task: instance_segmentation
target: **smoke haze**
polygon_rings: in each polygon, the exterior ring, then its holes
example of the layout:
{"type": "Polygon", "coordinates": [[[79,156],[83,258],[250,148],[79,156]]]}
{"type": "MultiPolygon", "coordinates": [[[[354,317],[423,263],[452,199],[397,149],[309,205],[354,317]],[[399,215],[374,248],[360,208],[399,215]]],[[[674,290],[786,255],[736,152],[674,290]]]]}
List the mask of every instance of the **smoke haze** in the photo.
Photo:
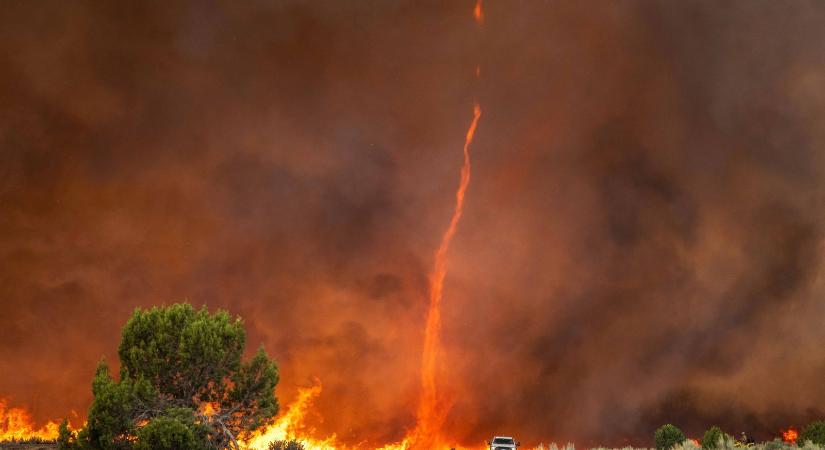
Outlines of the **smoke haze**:
{"type": "Polygon", "coordinates": [[[473,179],[449,258],[443,304],[447,383],[457,400],[445,426],[457,441],[471,445],[496,433],[513,434],[525,443],[572,440],[578,444],[650,444],[654,427],[670,421],[694,437],[712,424],[768,440],[782,428],[825,417],[825,303],[825,269],[825,3],[813,1],[609,1],[599,2],[485,1],[484,28],[476,27],[471,14],[474,2],[412,1],[309,2],[283,0],[237,2],[5,2],[0,22],[0,394],[41,420],[85,415],[95,363],[103,356],[115,361],[120,329],[133,309],[184,300],[241,315],[246,321],[250,351],[262,344],[282,368],[278,395],[283,405],[317,376],[324,385],[313,422],[321,434],[336,432],[343,442],[393,442],[414,423],[429,267],[454,202],[464,136],[476,97],[485,109],[472,149],[473,179]]]}

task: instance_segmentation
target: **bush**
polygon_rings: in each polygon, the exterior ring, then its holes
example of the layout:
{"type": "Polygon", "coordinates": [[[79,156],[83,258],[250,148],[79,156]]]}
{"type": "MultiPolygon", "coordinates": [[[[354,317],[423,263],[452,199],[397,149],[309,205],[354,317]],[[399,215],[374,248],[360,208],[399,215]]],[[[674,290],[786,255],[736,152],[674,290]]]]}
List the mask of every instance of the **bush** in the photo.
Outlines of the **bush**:
{"type": "Polygon", "coordinates": [[[775,438],[774,440],[764,443],[764,450],[792,450],[796,448],[796,446],[792,446],[791,444],[787,443],[781,439],[775,438]]]}
{"type": "Polygon", "coordinates": [[[715,425],[706,431],[701,442],[702,448],[706,450],[718,448],[723,443],[725,438],[724,434],[720,428],[715,425]]]}
{"type": "Polygon", "coordinates": [[[806,441],[810,441],[814,444],[821,446],[825,445],[825,422],[821,421],[815,421],[807,426],[801,431],[797,440],[797,443],[800,447],[804,445],[806,441]]]}
{"type": "Polygon", "coordinates": [[[56,439],[58,450],[70,450],[76,447],[75,445],[76,439],[74,433],[69,429],[68,422],[65,418],[59,425],[59,430],[57,440],[56,439]]]}
{"type": "Polygon", "coordinates": [[[305,448],[303,444],[296,440],[277,440],[279,441],[274,441],[269,444],[268,450],[304,450],[305,448]]]}
{"type": "Polygon", "coordinates": [[[656,448],[658,450],[668,450],[676,445],[681,443],[686,439],[684,433],[678,428],[671,424],[667,424],[658,428],[655,432],[654,437],[656,448]]]}
{"type": "MultiPolygon", "coordinates": [[[[178,450],[207,445],[214,450],[237,449],[237,436],[253,430],[277,414],[279,406],[273,392],[279,378],[276,365],[261,348],[249,361],[243,361],[246,333],[240,318],[232,318],[224,310],[212,314],[205,308],[198,311],[188,304],[177,304],[172,306],[145,310],[137,309],[123,328],[118,354],[120,361],[120,379],[112,378],[107,364],[101,361],[92,383],[93,400],[87,416],[87,425],[76,433],[76,447],[101,450],[130,449],[139,444],[153,450],[169,448],[178,450]],[[220,400],[220,408],[210,415],[194,419],[194,415],[205,403],[220,400]],[[176,411],[166,411],[169,405],[177,406],[176,411]]],[[[72,447],[72,436],[64,432],[60,445],[72,447]]]]}
{"type": "Polygon", "coordinates": [[[137,432],[137,441],[136,450],[207,450],[207,431],[205,426],[196,423],[195,416],[191,410],[184,408],[169,409],[166,414],[155,418],[137,432]]]}
{"type": "Polygon", "coordinates": [[[793,448],[787,449],[790,450],[823,450],[823,449],[820,445],[814,444],[810,441],[808,441],[804,446],[800,446],[793,448]]]}

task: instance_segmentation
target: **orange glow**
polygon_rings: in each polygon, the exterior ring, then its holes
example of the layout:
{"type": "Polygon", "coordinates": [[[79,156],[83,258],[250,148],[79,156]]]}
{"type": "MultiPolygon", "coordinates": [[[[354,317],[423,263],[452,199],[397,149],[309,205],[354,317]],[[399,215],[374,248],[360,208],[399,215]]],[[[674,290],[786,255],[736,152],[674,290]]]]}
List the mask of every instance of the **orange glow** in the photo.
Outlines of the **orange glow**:
{"type": "Polygon", "coordinates": [[[787,430],[783,430],[781,431],[783,440],[786,442],[791,443],[795,443],[797,440],[798,436],[798,432],[795,428],[791,427],[790,426],[787,430]]]}
{"type": "Polygon", "coordinates": [[[478,24],[483,24],[484,20],[484,14],[482,6],[482,0],[477,0],[473,13],[475,19],[478,24]]]}
{"type": "Polygon", "coordinates": [[[15,439],[17,440],[37,438],[48,440],[56,439],[58,435],[58,423],[50,422],[38,428],[33,422],[30,414],[25,409],[19,408],[9,408],[6,400],[0,397],[0,442],[15,439]]]}

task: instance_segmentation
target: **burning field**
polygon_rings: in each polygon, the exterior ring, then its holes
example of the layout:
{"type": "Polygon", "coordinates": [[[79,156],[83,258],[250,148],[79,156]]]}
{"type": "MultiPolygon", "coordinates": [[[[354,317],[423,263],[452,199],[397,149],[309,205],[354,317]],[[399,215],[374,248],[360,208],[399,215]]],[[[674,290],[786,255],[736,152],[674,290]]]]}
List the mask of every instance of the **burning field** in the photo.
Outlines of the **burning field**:
{"type": "MultiPolygon", "coordinates": [[[[247,359],[261,345],[277,363],[280,412],[232,445],[247,450],[268,450],[270,442],[297,440],[307,449],[474,450],[496,435],[515,436],[528,448],[572,448],[651,447],[656,427],[672,422],[685,433],[672,449],[691,450],[713,424],[734,435],[747,431],[759,450],[819,449],[798,439],[803,426],[825,418],[825,329],[822,325],[825,282],[825,4],[814,1],[557,2],[529,1],[319,1],[81,3],[50,1],[8,3],[0,17],[0,328],[0,441],[53,441],[88,424],[95,367],[102,356],[120,374],[117,341],[133,310],[183,302],[243,318],[247,359]]],[[[193,408],[203,422],[221,412],[219,404],[205,400],[193,408]]]]}

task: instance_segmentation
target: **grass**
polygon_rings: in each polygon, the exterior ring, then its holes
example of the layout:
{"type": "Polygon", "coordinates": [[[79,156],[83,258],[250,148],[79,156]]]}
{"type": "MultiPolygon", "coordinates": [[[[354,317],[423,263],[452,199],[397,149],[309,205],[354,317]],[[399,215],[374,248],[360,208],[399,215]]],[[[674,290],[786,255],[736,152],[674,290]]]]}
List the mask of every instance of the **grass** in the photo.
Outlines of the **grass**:
{"type": "MultiPolygon", "coordinates": [[[[748,449],[734,446],[734,441],[730,440],[719,442],[715,450],[825,450],[822,446],[814,444],[809,441],[803,446],[785,442],[780,439],[766,442],[758,443],[748,449]]],[[[574,444],[568,443],[562,446],[555,443],[550,443],[549,445],[541,444],[533,449],[536,450],[575,450],[574,444]]],[[[701,446],[696,445],[692,440],[687,440],[680,444],[675,446],[670,450],[702,450],[701,446]]],[[[617,448],[597,447],[588,450],[656,450],[652,448],[638,448],[628,447],[617,448]]]]}

